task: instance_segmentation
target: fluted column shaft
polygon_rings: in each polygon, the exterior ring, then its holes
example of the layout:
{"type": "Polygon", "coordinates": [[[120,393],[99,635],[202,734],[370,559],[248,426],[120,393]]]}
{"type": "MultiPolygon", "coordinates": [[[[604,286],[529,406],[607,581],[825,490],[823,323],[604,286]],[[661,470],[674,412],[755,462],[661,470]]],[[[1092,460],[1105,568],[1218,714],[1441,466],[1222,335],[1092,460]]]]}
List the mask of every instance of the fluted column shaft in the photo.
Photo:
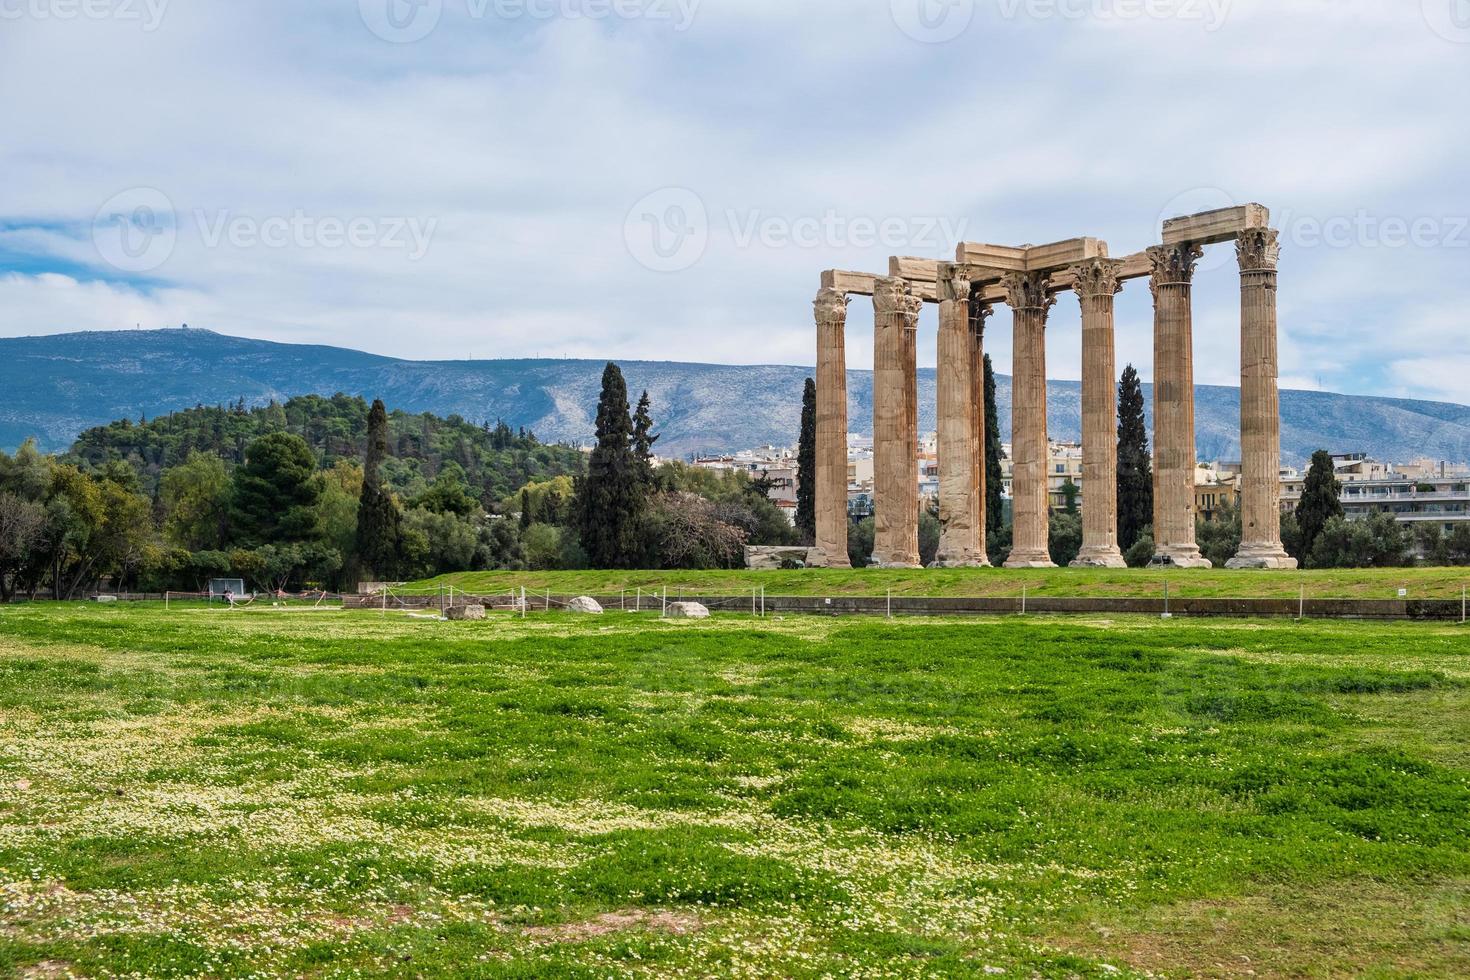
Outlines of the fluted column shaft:
{"type": "Polygon", "coordinates": [[[1005,567],[1054,567],[1049,551],[1049,492],[1045,330],[1049,308],[1055,301],[1048,293],[1049,276],[1036,273],[1010,273],[1002,282],[1014,314],[1013,371],[1013,548],[1005,567]]]}
{"type": "Polygon", "coordinates": [[[1121,290],[1117,261],[1096,260],[1074,268],[1076,291],[1082,311],[1082,345],[1083,543],[1074,567],[1127,567],[1118,545],[1116,406],[1116,377],[1114,323],[1114,296],[1121,290]]]}
{"type": "Polygon", "coordinates": [[[987,552],[986,432],[988,423],[985,394],[984,347],[983,343],[985,322],[993,313],[993,308],[972,294],[969,310],[969,338],[971,369],[972,440],[971,456],[972,517],[976,533],[977,564],[986,567],[990,564],[987,552]]]}
{"type": "Polygon", "coordinates": [[[917,438],[916,331],[922,301],[912,295],[903,279],[888,278],[877,281],[874,294],[874,445],[875,519],[874,563],[884,567],[919,567],[916,453],[917,438]]]}
{"type": "Polygon", "coordinates": [[[1297,561],[1286,554],[1280,535],[1280,413],[1278,376],[1277,265],[1279,257],[1279,236],[1275,230],[1260,229],[1244,233],[1236,243],[1241,276],[1241,433],[1242,455],[1241,493],[1242,545],[1229,567],[1289,569],[1297,567],[1297,561]]]}
{"type": "Polygon", "coordinates": [[[1194,483],[1196,468],[1192,344],[1192,280],[1196,262],[1202,254],[1201,246],[1187,244],[1175,246],[1156,246],[1147,250],[1153,266],[1155,374],[1154,387],[1155,500],[1154,521],[1156,556],[1185,567],[1210,567],[1210,563],[1201,556],[1195,537],[1194,483]]]}
{"type": "Polygon", "coordinates": [[[822,567],[850,568],[847,545],[848,516],[847,501],[848,476],[847,458],[848,404],[845,352],[845,326],[848,300],[845,292],[823,288],[814,303],[817,328],[817,379],[815,503],[816,507],[816,542],[812,564],[822,567]]]}
{"type": "Polygon", "coordinates": [[[977,532],[975,441],[975,413],[969,280],[958,276],[939,282],[940,297],[937,372],[937,437],[938,441],[940,542],[935,564],[940,567],[971,567],[981,564],[984,555],[977,532]]]}

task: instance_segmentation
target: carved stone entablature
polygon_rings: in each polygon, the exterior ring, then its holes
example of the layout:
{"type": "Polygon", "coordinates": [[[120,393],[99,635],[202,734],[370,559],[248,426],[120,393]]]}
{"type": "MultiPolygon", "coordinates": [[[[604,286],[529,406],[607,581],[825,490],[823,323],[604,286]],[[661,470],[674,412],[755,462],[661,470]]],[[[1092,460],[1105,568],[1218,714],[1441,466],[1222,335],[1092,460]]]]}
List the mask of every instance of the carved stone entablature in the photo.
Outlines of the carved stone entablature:
{"type": "Polygon", "coordinates": [[[1239,265],[1242,272],[1276,272],[1281,250],[1278,231],[1274,229],[1254,229],[1242,233],[1237,240],[1236,247],[1239,265]]]}
{"type": "Polygon", "coordinates": [[[1115,295],[1122,290],[1122,281],[1120,277],[1122,261],[1106,259],[1094,259],[1074,266],[1070,270],[1075,277],[1074,289],[1079,299],[1084,301],[1091,297],[1115,295]]]}
{"type": "Polygon", "coordinates": [[[840,290],[829,288],[823,288],[818,293],[814,304],[816,320],[820,323],[845,323],[848,305],[848,295],[840,290]]]}
{"type": "Polygon", "coordinates": [[[889,313],[897,313],[909,318],[916,324],[923,305],[923,300],[919,296],[913,295],[906,281],[901,278],[879,278],[874,285],[874,297],[875,311],[880,314],[889,313]]]}
{"type": "Polygon", "coordinates": [[[1191,243],[1175,245],[1163,245],[1150,247],[1146,250],[1152,267],[1151,280],[1151,288],[1156,291],[1160,286],[1171,285],[1191,285],[1197,263],[1203,254],[1203,246],[1191,243]]]}
{"type": "Polygon", "coordinates": [[[1006,295],[1006,303],[1016,310],[1025,309],[1049,309],[1056,301],[1050,290],[1050,275],[1046,273],[1028,273],[1012,272],[1005,275],[1001,281],[1001,286],[1006,295]]]}
{"type": "Polygon", "coordinates": [[[937,283],[937,297],[940,302],[962,300],[969,301],[972,291],[972,283],[966,267],[950,263],[941,263],[939,267],[939,277],[937,283]]]}

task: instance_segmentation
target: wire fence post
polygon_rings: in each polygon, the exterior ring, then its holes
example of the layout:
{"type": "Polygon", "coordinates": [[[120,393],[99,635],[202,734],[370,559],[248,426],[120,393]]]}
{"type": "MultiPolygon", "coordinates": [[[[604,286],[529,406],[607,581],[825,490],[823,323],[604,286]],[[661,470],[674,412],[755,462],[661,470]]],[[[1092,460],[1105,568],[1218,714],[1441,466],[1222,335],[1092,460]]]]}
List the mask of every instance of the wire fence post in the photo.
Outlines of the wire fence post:
{"type": "Polygon", "coordinates": [[[891,619],[892,617],[892,590],[890,586],[887,590],[886,607],[886,618],[891,619]]]}
{"type": "Polygon", "coordinates": [[[520,606],[521,618],[524,620],[527,614],[527,595],[525,587],[521,585],[520,590],[520,606]]]}
{"type": "Polygon", "coordinates": [[[636,587],[635,604],[635,613],[641,612],[641,586],[636,587]]]}
{"type": "Polygon", "coordinates": [[[668,596],[667,598],[667,586],[664,586],[662,593],[662,603],[661,616],[667,617],[668,596]]]}
{"type": "Polygon", "coordinates": [[[1169,583],[1167,579],[1164,582],[1164,610],[1161,618],[1166,619],[1172,619],[1172,614],[1170,608],[1170,604],[1169,583]]]}
{"type": "Polygon", "coordinates": [[[1469,591],[1466,586],[1462,585],[1462,612],[1461,625],[1466,625],[1467,621],[1467,591],[1469,591]]]}
{"type": "Polygon", "coordinates": [[[752,590],[752,616],[755,617],[757,613],[757,589],[753,585],[752,590]]]}
{"type": "Polygon", "coordinates": [[[1023,592],[1021,602],[1020,615],[1025,616],[1027,613],[1027,605],[1028,593],[1026,584],[1023,583],[1023,592]]]}
{"type": "Polygon", "coordinates": [[[546,594],[545,602],[544,611],[549,612],[551,604],[551,591],[549,587],[546,594]]]}

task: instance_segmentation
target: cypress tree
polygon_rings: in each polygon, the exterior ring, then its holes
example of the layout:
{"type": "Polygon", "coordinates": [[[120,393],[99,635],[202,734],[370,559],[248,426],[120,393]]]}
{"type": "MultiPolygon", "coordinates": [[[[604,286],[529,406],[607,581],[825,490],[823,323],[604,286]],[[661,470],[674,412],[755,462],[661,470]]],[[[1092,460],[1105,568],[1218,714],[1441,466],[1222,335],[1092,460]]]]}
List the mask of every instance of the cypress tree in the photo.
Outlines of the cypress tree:
{"type": "Polygon", "coordinates": [[[520,497],[520,507],[521,509],[519,523],[520,529],[523,531],[527,530],[533,522],[532,504],[529,489],[523,488],[520,497]]]}
{"type": "Polygon", "coordinates": [[[1154,502],[1152,468],[1144,410],[1145,406],[1141,383],[1135,368],[1129,363],[1123,372],[1118,391],[1118,470],[1117,477],[1119,547],[1126,552],[1131,549],[1152,523],[1154,502]]]}
{"type": "Polygon", "coordinates": [[[1300,543],[1301,553],[1298,557],[1304,562],[1312,555],[1318,536],[1330,518],[1344,516],[1340,500],[1341,484],[1335,477],[1335,467],[1330,453],[1324,449],[1314,453],[1296,513],[1297,524],[1300,532],[1300,543]]]}
{"type": "Polygon", "coordinates": [[[636,568],[640,554],[639,529],[645,497],[645,487],[640,476],[640,464],[633,447],[633,425],[630,417],[625,380],[617,365],[609,362],[604,371],[596,425],[596,445],[590,456],[580,499],[580,528],[582,545],[594,568],[636,568]]]}
{"type": "Polygon", "coordinates": [[[359,572],[390,578],[396,573],[399,564],[401,515],[392,494],[382,485],[381,466],[388,456],[388,427],[386,410],[382,400],[374,400],[368,418],[368,430],[364,461],[364,478],[359,504],[355,544],[356,562],[359,572]]]}
{"type": "Polygon", "coordinates": [[[807,543],[815,541],[816,525],[815,486],[816,466],[816,387],[813,379],[807,378],[804,386],[798,448],[797,500],[796,527],[807,543]]]}
{"type": "Polygon", "coordinates": [[[644,390],[639,401],[633,420],[633,448],[638,468],[639,478],[646,490],[651,489],[654,480],[653,467],[653,447],[660,437],[652,432],[651,402],[648,392],[644,390]]]}
{"type": "Polygon", "coordinates": [[[998,415],[995,377],[990,356],[986,354],[984,359],[985,445],[986,530],[988,539],[997,539],[1004,527],[1003,492],[1002,446],[998,415]]]}

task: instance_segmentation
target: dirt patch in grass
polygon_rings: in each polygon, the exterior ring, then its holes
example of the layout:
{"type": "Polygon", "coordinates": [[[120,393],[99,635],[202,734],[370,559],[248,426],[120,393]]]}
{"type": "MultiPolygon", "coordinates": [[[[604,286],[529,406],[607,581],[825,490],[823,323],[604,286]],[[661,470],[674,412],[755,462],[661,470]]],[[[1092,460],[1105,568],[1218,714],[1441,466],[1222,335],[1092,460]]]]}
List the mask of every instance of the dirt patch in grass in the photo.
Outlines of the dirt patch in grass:
{"type": "Polygon", "coordinates": [[[584,942],[615,933],[638,930],[683,935],[696,931],[704,925],[700,919],[690,914],[670,911],[625,910],[602,914],[592,919],[552,926],[528,927],[524,931],[527,936],[538,940],[561,943],[575,943],[584,942]]]}
{"type": "Polygon", "coordinates": [[[1157,975],[1217,977],[1470,976],[1470,880],[1393,883],[1359,879],[1312,886],[1273,884],[1233,898],[1193,901],[1165,907],[1122,923],[1097,919],[1076,925],[1066,934],[1049,936],[1047,945],[1157,975]]]}

